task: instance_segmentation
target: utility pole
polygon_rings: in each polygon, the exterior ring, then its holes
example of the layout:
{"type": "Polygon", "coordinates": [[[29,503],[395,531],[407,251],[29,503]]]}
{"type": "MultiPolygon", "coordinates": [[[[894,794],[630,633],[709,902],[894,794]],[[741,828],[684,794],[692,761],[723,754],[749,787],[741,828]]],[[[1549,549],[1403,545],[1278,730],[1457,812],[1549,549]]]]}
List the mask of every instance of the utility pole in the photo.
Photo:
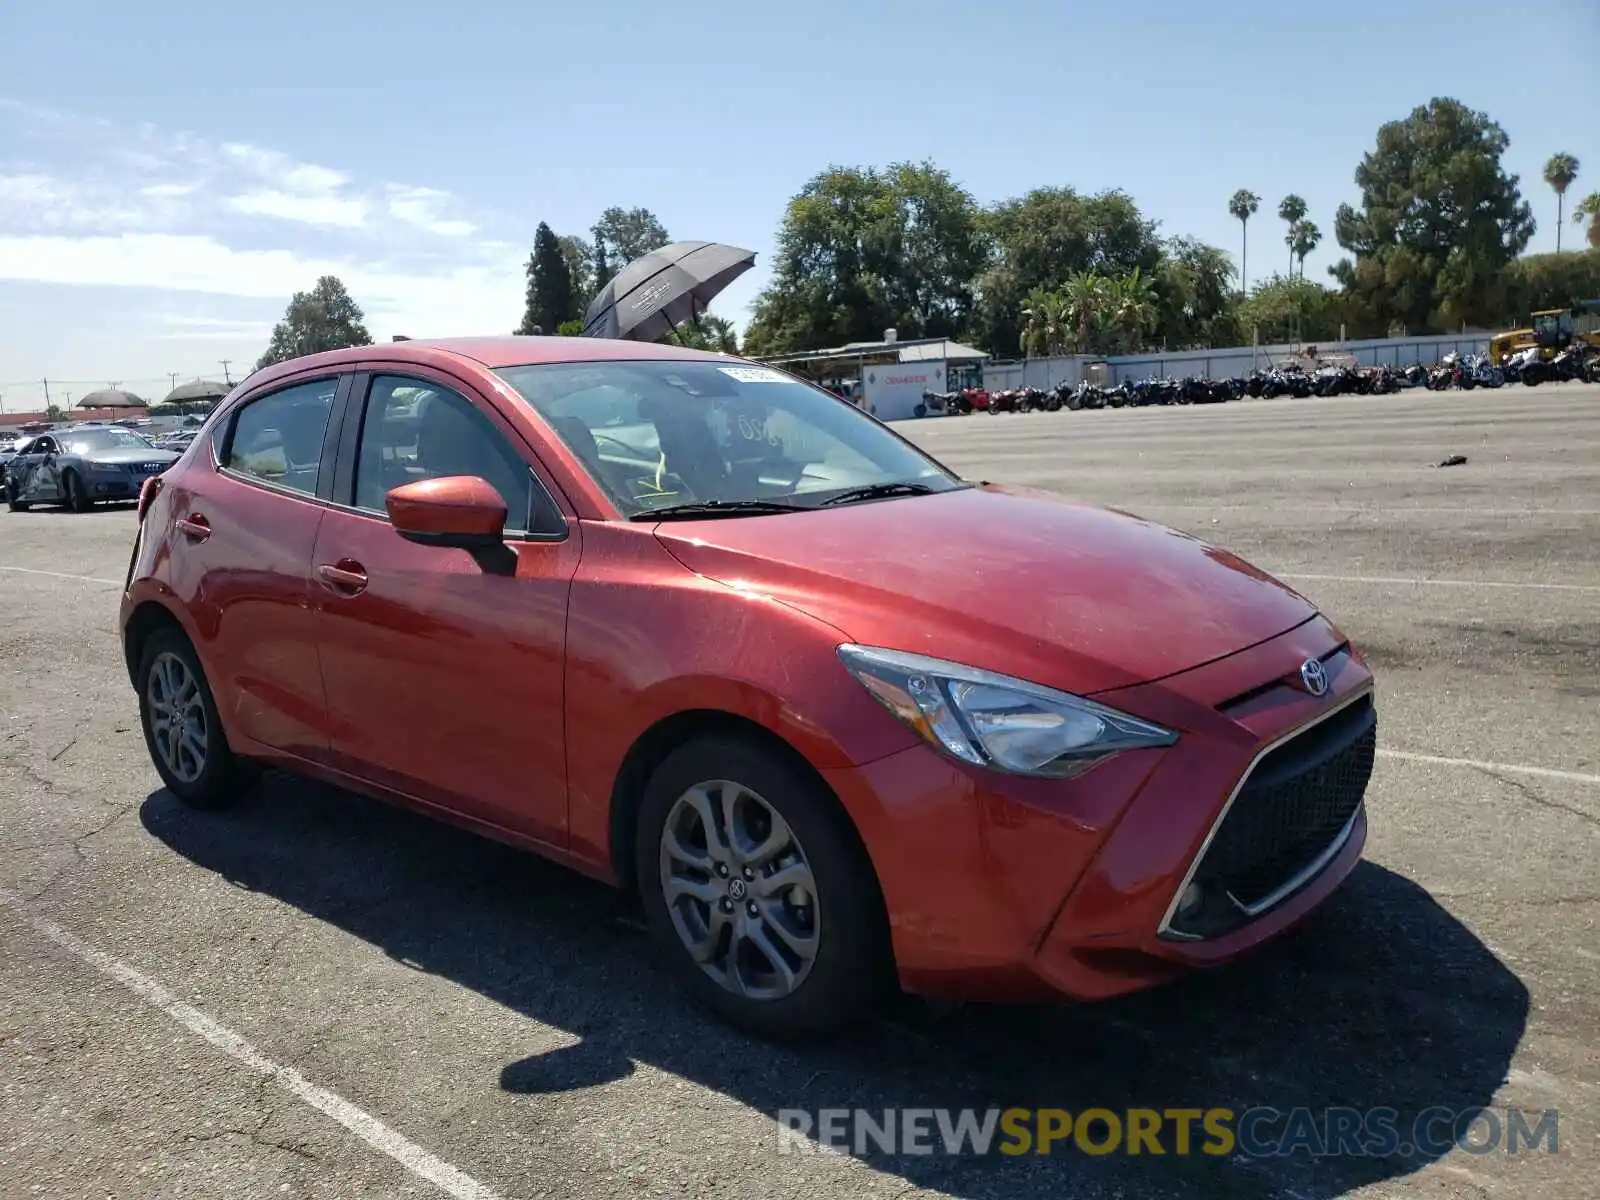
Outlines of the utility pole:
{"type": "Polygon", "coordinates": [[[47,409],[49,408],[51,403],[48,379],[46,378],[42,380],[43,383],[47,409]]]}
{"type": "Polygon", "coordinates": [[[175,372],[169,372],[168,374],[170,382],[169,390],[174,390],[176,387],[176,380],[179,374],[175,372]]]}
{"type": "Polygon", "coordinates": [[[225,381],[231,388],[231,376],[228,369],[233,360],[218,360],[219,364],[224,368],[225,381]]]}

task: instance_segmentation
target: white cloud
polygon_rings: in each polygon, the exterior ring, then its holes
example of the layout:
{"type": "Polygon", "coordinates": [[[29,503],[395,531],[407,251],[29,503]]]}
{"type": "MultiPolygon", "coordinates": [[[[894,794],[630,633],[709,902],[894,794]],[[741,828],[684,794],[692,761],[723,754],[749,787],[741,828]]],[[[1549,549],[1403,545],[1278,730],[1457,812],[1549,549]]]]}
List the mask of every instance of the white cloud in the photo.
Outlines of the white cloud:
{"type": "Polygon", "coordinates": [[[345,173],[317,165],[297,162],[282,153],[242,143],[224,143],[222,152],[254,174],[292,191],[311,194],[333,192],[343,187],[350,179],[345,173]]]}
{"type": "Polygon", "coordinates": [[[249,215],[272,217],[319,226],[358,229],[366,225],[369,208],[367,201],[358,197],[347,197],[329,194],[308,195],[265,189],[226,198],[225,203],[233,211],[249,215]]]}
{"type": "Polygon", "coordinates": [[[478,228],[471,222],[442,216],[440,211],[450,200],[448,193],[432,188],[390,185],[388,211],[394,218],[440,236],[458,238],[470,236],[478,228]]]}
{"type": "Polygon", "coordinates": [[[248,250],[234,249],[209,236],[129,233],[102,237],[37,236],[0,238],[0,278],[85,286],[145,288],[286,301],[294,292],[308,289],[321,274],[337,274],[366,312],[374,335],[405,331],[421,336],[509,330],[523,301],[516,259],[447,265],[436,261],[409,270],[388,264],[306,256],[284,249],[248,250]]]}
{"type": "MultiPolygon", "coordinates": [[[[250,143],[106,122],[0,103],[0,207],[0,281],[24,281],[100,289],[147,289],[248,299],[245,311],[278,310],[295,291],[308,289],[322,273],[339,275],[364,310],[374,337],[510,330],[522,307],[521,254],[516,226],[491,232],[464,213],[458,197],[436,187],[372,180],[250,143]],[[49,158],[22,161],[6,151],[25,145],[49,158]],[[7,125],[19,126],[20,137],[6,138],[7,125]]],[[[218,321],[209,325],[158,323],[158,339],[265,337],[260,321],[218,321]]],[[[158,319],[140,307],[136,320],[147,328],[158,319]]]]}

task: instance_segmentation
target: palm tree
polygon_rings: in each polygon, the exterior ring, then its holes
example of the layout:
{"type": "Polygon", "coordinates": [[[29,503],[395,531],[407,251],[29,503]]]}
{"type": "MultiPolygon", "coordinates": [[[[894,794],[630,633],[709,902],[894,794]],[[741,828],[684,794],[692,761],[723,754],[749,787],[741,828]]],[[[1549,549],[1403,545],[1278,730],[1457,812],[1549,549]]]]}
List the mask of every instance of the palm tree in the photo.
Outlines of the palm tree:
{"type": "Polygon", "coordinates": [[[1573,223],[1578,224],[1587,222],[1587,239],[1592,248],[1600,249],[1600,192],[1592,192],[1575,206],[1573,223]]]}
{"type": "Polygon", "coordinates": [[[1241,283],[1241,295],[1248,291],[1247,263],[1247,222],[1259,209],[1260,197],[1247,189],[1240,189],[1234,193],[1229,202],[1228,209],[1231,215],[1241,222],[1242,234],[1242,246],[1240,275],[1241,283]]]}
{"type": "Polygon", "coordinates": [[[1278,214],[1288,225],[1286,241],[1290,251],[1290,274],[1292,278],[1295,258],[1294,244],[1296,228],[1306,215],[1309,208],[1304,199],[1291,192],[1279,203],[1278,214]]]}
{"type": "Polygon", "coordinates": [[[1296,223],[1291,232],[1290,239],[1291,255],[1299,260],[1300,268],[1300,278],[1304,278],[1304,261],[1306,256],[1315,249],[1320,242],[1322,236],[1319,229],[1313,222],[1302,220],[1296,223]]]}
{"type": "Polygon", "coordinates": [[[1104,312],[1108,281],[1094,271],[1078,273],[1069,278],[1063,293],[1063,317],[1070,341],[1077,353],[1090,351],[1104,312]]]}
{"type": "Polygon", "coordinates": [[[1106,291],[1106,323],[1113,340],[1126,352],[1136,352],[1141,344],[1145,333],[1155,322],[1157,303],[1156,295],[1149,279],[1136,267],[1130,274],[1111,281],[1106,291]]]}
{"type": "Polygon", "coordinates": [[[1062,352],[1068,340],[1063,314],[1064,307],[1061,295],[1036,286],[1030,292],[1021,311],[1023,325],[1020,340],[1020,348],[1025,357],[1046,356],[1062,352]]]}
{"type": "Polygon", "coordinates": [[[1545,165],[1543,173],[1544,180],[1556,191],[1558,199],[1557,239],[1556,250],[1559,254],[1561,247],[1561,225],[1563,217],[1562,211],[1565,191],[1576,177],[1579,167],[1578,160],[1570,154],[1562,152],[1552,155],[1545,165]]]}

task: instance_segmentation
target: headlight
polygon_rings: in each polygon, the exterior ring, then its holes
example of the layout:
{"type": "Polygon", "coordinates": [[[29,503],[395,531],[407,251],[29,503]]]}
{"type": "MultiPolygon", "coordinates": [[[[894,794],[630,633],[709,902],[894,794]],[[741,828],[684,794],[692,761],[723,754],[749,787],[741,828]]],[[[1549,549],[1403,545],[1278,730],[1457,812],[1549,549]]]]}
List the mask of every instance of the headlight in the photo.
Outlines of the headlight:
{"type": "Polygon", "coordinates": [[[837,651],[846,668],[891,712],[933,744],[961,761],[1017,774],[1054,778],[1072,778],[1109,756],[1125,750],[1172,745],[1178,738],[1175,732],[1087,700],[1029,682],[912,653],[846,644],[837,651]]]}

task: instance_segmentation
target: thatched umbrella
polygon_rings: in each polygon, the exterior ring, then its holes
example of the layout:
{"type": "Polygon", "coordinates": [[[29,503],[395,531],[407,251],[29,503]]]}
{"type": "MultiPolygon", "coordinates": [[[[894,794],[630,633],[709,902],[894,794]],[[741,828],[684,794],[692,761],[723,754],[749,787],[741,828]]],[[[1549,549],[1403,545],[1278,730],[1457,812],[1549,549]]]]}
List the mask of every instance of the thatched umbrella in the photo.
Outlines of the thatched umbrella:
{"type": "Polygon", "coordinates": [[[144,409],[149,407],[147,401],[130,392],[115,387],[111,387],[90,392],[80,400],[77,407],[83,409],[144,409]]]}
{"type": "Polygon", "coordinates": [[[227,396],[231,390],[231,386],[224,383],[197,379],[174,387],[160,403],[164,405],[183,404],[198,402],[214,402],[227,396]]]}

